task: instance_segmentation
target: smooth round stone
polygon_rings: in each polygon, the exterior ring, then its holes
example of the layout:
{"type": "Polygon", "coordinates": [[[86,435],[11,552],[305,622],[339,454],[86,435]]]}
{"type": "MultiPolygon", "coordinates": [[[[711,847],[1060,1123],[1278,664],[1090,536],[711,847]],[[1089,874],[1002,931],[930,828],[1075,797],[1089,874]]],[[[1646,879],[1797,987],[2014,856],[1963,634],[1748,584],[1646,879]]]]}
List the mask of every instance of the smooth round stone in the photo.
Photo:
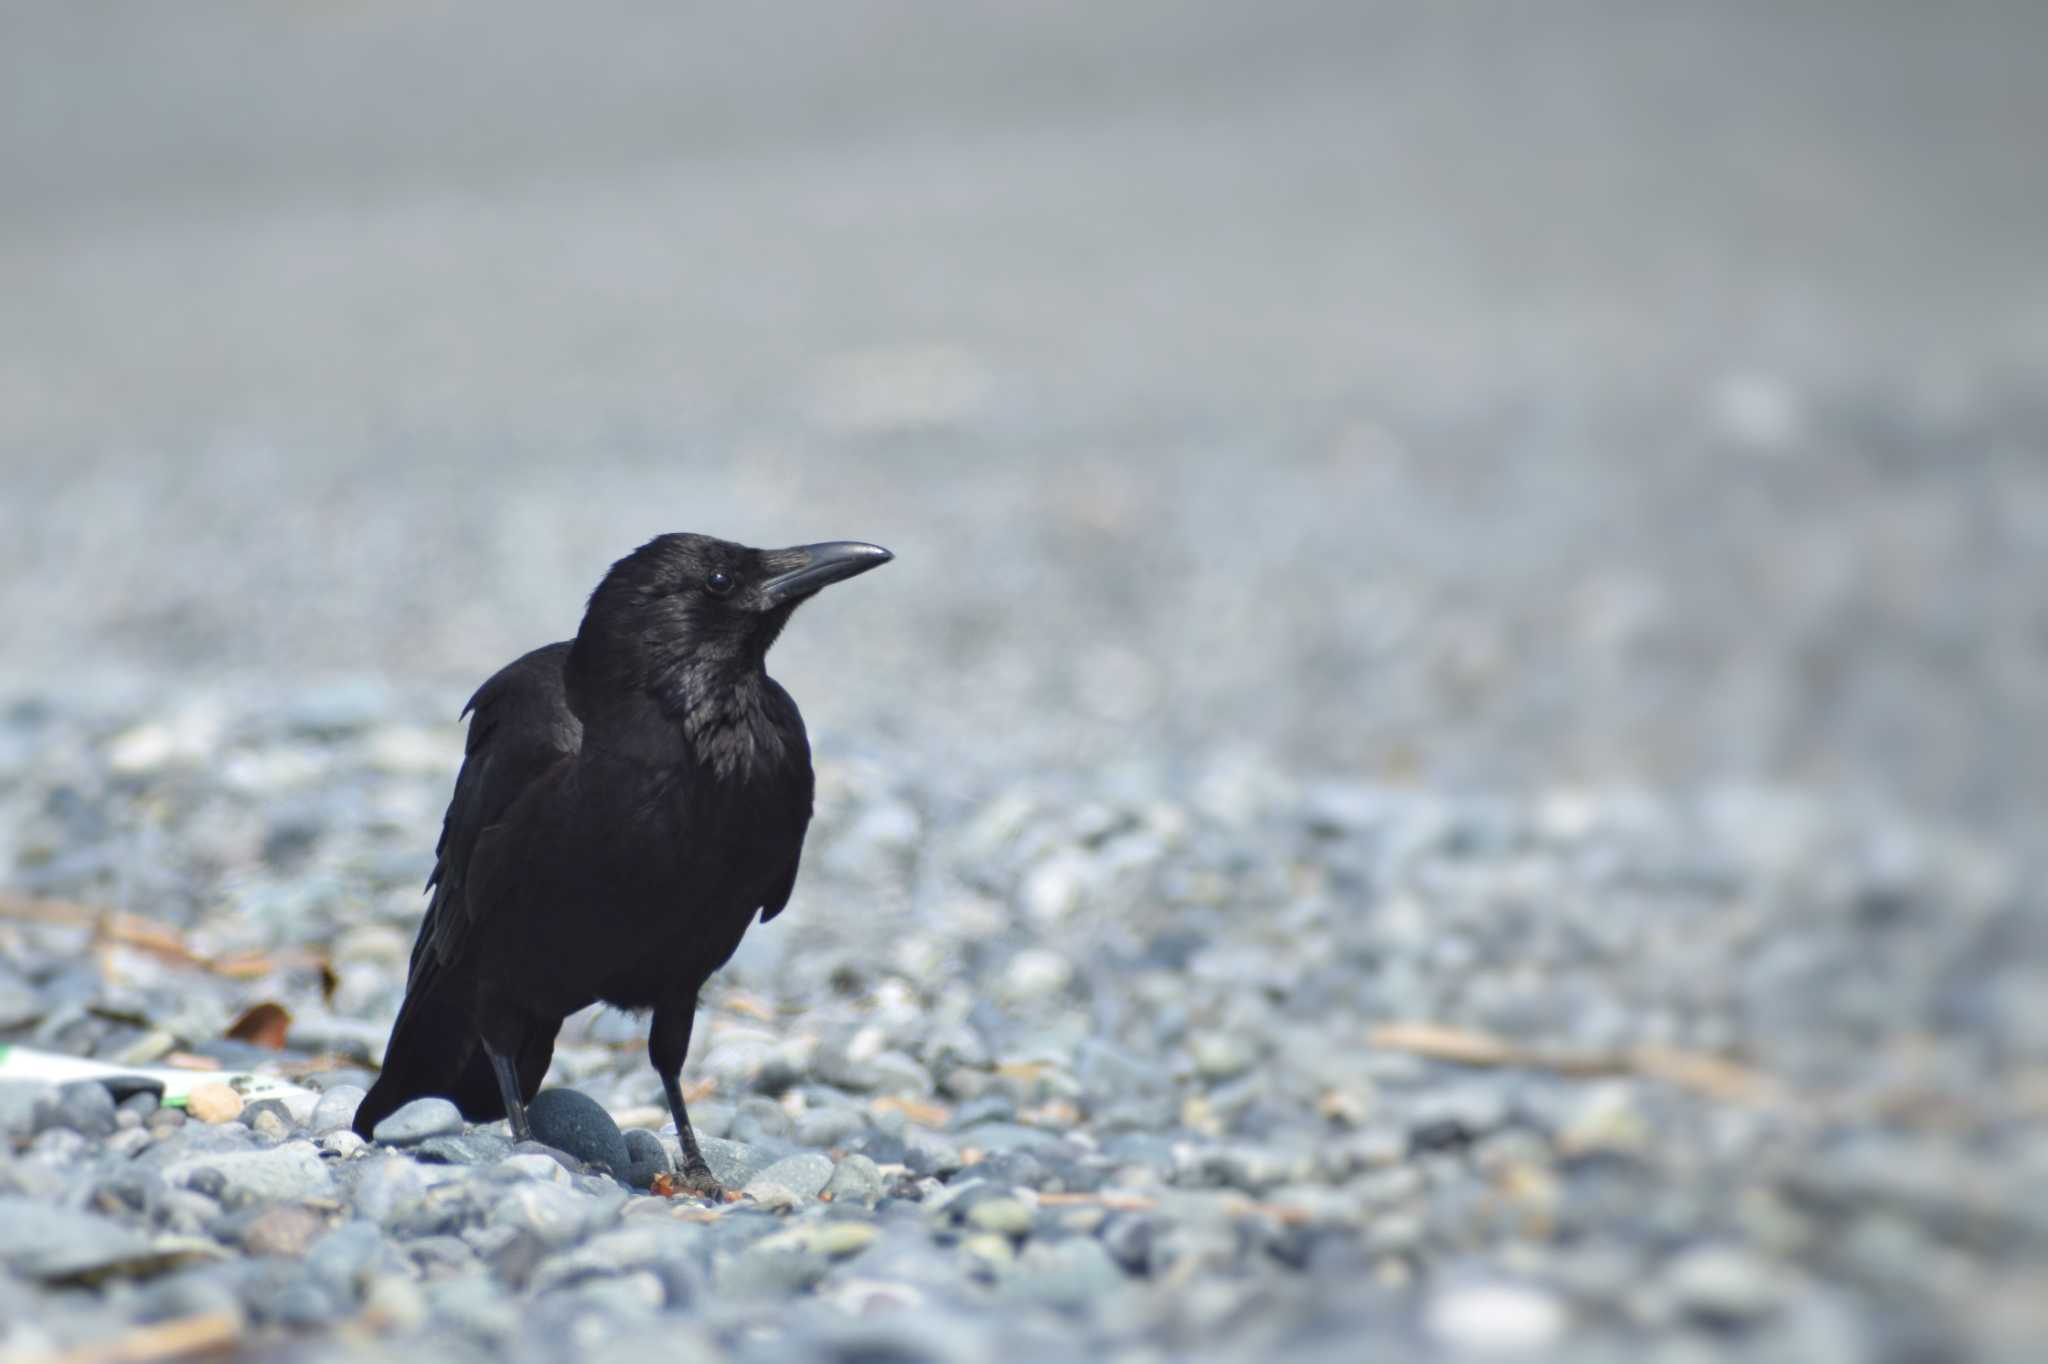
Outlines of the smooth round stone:
{"type": "Polygon", "coordinates": [[[844,1157],[839,1161],[821,1194],[836,1202],[872,1206],[883,1194],[883,1181],[879,1168],[874,1161],[864,1154],[854,1153],[844,1157]]]}
{"type": "Polygon", "coordinates": [[[1666,1284],[1675,1298],[1690,1314],[1710,1324],[1744,1325],[1773,1313],[1783,1301],[1782,1271],[1775,1271],[1758,1257],[1736,1248],[1707,1246],[1685,1252],[1666,1268],[1666,1284]]]}
{"type": "Polygon", "coordinates": [[[774,1163],[774,1156],[761,1148],[730,1140],[699,1135],[699,1149],[715,1179],[726,1188],[744,1188],[755,1175],[774,1163]]]}
{"type": "Polygon", "coordinates": [[[317,1135],[350,1127],[366,1092],[361,1086],[342,1084],[326,1090],[315,1104],[309,1124],[311,1131],[317,1135]]]}
{"type": "Polygon", "coordinates": [[[1153,1220],[1141,1214],[1126,1212],[1114,1212],[1097,1227],[1097,1236],[1111,1256],[1129,1274],[1142,1274],[1148,1271],[1153,1237],[1153,1220]]]}
{"type": "Polygon", "coordinates": [[[998,1197],[977,1202],[967,1213],[967,1221],[983,1230],[1013,1237],[1022,1237],[1031,1231],[1035,1218],[1034,1209],[1020,1198],[998,1197]]]}
{"type": "Polygon", "coordinates": [[[1528,1355],[1550,1350],[1561,1340],[1569,1323],[1569,1313],[1563,1301],[1539,1289],[1523,1285],[1497,1284],[1450,1288],[1433,1296],[1423,1314],[1424,1328],[1440,1343],[1456,1351],[1478,1355],[1528,1355]]]}
{"type": "Polygon", "coordinates": [[[628,1168],[620,1173],[629,1184],[636,1188],[646,1188],[657,1175],[672,1172],[673,1164],[666,1146],[657,1134],[644,1128],[627,1129],[623,1134],[628,1156],[628,1168]]]}
{"type": "Polygon", "coordinates": [[[1092,1239],[1078,1237],[1054,1243],[1029,1243],[1018,1256],[1014,1268],[1006,1273],[1000,1286],[1008,1296],[1059,1307],[1076,1307],[1122,1286],[1125,1280],[1124,1271],[1101,1244],[1092,1239]]]}
{"type": "Polygon", "coordinates": [[[341,1159],[347,1159],[370,1145],[349,1128],[345,1127],[322,1134],[318,1139],[317,1144],[323,1152],[341,1159]]]}
{"type": "Polygon", "coordinates": [[[528,1106],[528,1117],[536,1140],[616,1174],[625,1172],[633,1162],[625,1139],[608,1112],[594,1100],[574,1089],[556,1088],[540,1092],[528,1106]]]}
{"type": "Polygon", "coordinates": [[[244,1105],[242,1097],[231,1087],[223,1083],[209,1083],[196,1086],[187,1095],[185,1109],[189,1117],[202,1123],[217,1124],[233,1121],[241,1115],[244,1105]]]}
{"type": "Polygon", "coordinates": [[[374,1127],[373,1138],[378,1144],[403,1147],[416,1145],[431,1138],[461,1133],[464,1127],[462,1115],[456,1105],[446,1098],[430,1096],[410,1101],[387,1116],[374,1127]]]}
{"type": "Polygon", "coordinates": [[[768,1188],[782,1188],[799,1200],[813,1200],[828,1186],[835,1168],[829,1157],[815,1153],[802,1153],[781,1159],[760,1172],[746,1183],[745,1192],[759,1199],[768,1188]]]}
{"type": "Polygon", "coordinates": [[[1247,1041],[1236,1033],[1201,1034],[1190,1042],[1190,1052],[1199,1073],[1208,1081],[1217,1082],[1236,1078],[1249,1072],[1257,1061],[1257,1053],[1247,1041]]]}

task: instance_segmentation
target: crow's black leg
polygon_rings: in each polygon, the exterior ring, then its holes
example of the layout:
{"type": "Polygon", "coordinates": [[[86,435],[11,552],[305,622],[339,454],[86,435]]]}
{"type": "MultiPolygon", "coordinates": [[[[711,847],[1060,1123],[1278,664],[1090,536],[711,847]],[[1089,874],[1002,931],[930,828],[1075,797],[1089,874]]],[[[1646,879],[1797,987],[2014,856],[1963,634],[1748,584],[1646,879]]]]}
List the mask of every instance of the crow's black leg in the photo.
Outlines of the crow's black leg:
{"type": "Polygon", "coordinates": [[[722,1198],[725,1191],[709,1170],[690,1125],[680,1085],[680,1073],[688,1048],[694,1020],[696,1001],[694,996],[678,1004],[657,1006],[653,1016],[648,1047],[650,1061],[660,1077],[669,1109],[677,1130],[683,1158],[682,1183],[687,1188],[712,1199],[722,1198]]]}
{"type": "Polygon", "coordinates": [[[485,1041],[483,1045],[500,1089],[514,1141],[528,1141],[532,1136],[522,1096],[518,1071],[512,1058],[485,1041]]]}

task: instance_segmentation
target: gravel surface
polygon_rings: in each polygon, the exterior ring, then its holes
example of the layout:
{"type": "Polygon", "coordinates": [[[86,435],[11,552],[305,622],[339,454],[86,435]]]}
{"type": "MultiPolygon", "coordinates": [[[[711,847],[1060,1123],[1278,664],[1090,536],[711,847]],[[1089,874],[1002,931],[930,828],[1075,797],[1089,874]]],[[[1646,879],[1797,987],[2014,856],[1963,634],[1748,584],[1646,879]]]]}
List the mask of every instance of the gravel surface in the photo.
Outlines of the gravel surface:
{"type": "Polygon", "coordinates": [[[659,1196],[676,1154],[634,1018],[600,1010],[571,1020],[551,1078],[599,1103],[536,1106],[537,1142],[519,1146],[427,1099],[393,1113],[367,1146],[344,1126],[399,996],[432,814],[444,796],[459,731],[395,697],[345,717],[326,699],[271,704],[207,696],[140,715],[17,704],[0,723],[0,820],[16,880],[37,897],[0,916],[1,1037],[134,1065],[177,1049],[240,1065],[255,1055],[325,1091],[316,1103],[255,1102],[211,1124],[75,1083],[0,1103],[6,1349],[32,1359],[152,1324],[205,1317],[251,1346],[339,1359],[409,1352],[544,1359],[605,1349],[741,1359],[1243,1358],[1556,1354],[1617,1361],[1716,1352],[1799,1361],[2016,1356],[2048,1326],[2037,1289],[2048,1266],[2048,1024],[2037,890],[1994,848],[1886,817],[1735,787],[1683,802],[1613,789],[1558,790],[1524,801],[1448,798],[1228,762],[1013,772],[997,785],[909,755],[826,748],[809,867],[788,917],[754,933],[709,993],[688,1075],[708,1159],[739,1202],[659,1196]],[[218,1039],[241,1009],[271,1000],[295,1014],[284,1054],[218,1039]],[[171,939],[69,913],[63,906],[147,903],[171,939]],[[203,748],[155,740],[195,727],[207,715],[203,748]]]}
{"type": "Polygon", "coordinates": [[[651,3],[290,6],[199,0],[173,7],[53,6],[0,24],[0,1010],[0,1041],[136,1065],[181,1055],[287,1074],[307,1087],[279,1098],[208,1085],[182,1110],[95,1084],[0,1084],[0,1362],[232,1351],[288,1359],[1462,1359],[1890,1361],[2033,1358],[2048,1321],[2048,279],[2043,6],[1686,8],[1560,0],[1521,16],[1490,6],[1164,0],[981,7],[815,0],[687,18],[651,3]],[[571,1021],[536,1143],[420,1104],[367,1144],[347,1130],[395,1009],[471,688],[504,659],[565,633],[606,564],[645,536],[681,528],[774,544],[856,535],[898,553],[886,576],[805,610],[774,654],[819,752],[819,819],[793,905],[711,987],[684,1080],[727,1205],[661,1194],[676,1159],[638,1020],[600,1012],[571,1021]]]}

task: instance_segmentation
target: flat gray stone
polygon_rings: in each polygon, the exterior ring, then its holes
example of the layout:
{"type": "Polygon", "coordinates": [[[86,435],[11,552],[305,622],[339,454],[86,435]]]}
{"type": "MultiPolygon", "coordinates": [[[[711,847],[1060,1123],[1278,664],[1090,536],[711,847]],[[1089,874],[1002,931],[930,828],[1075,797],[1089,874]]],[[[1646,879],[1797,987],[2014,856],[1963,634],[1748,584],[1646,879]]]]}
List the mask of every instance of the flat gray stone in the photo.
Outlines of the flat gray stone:
{"type": "Polygon", "coordinates": [[[494,1226],[510,1226],[532,1233],[545,1246],[556,1249],[574,1244],[604,1211],[606,1205],[594,1197],[566,1186],[535,1181],[524,1181],[500,1194],[487,1212],[487,1221],[494,1226]]]}
{"type": "Polygon", "coordinates": [[[458,1134],[463,1131],[464,1124],[461,1113],[451,1101],[440,1097],[425,1097],[407,1103],[378,1122],[373,1131],[373,1139],[380,1144],[401,1147],[415,1145],[434,1137],[458,1134]]]}
{"type": "Polygon", "coordinates": [[[720,1138],[699,1137],[699,1147],[714,1177],[727,1188],[745,1188],[754,1176],[774,1163],[772,1155],[758,1148],[720,1138]]]}
{"type": "Polygon", "coordinates": [[[426,1163],[471,1166],[494,1164],[511,1154],[512,1144],[509,1139],[486,1130],[430,1138],[418,1144],[414,1151],[419,1160],[426,1163]]]}
{"type": "Polygon", "coordinates": [[[105,1218],[16,1196],[0,1196],[0,1265],[26,1277],[49,1281],[78,1277],[149,1254],[151,1248],[148,1238],[105,1218]]]}
{"type": "Polygon", "coordinates": [[[1125,1281],[1124,1271],[1099,1241],[1078,1237],[1051,1243],[1029,1242],[999,1284],[1005,1296],[1058,1307],[1075,1307],[1121,1287],[1125,1281]]]}
{"type": "Polygon", "coordinates": [[[781,1189],[801,1200],[815,1199],[827,1186],[834,1172],[833,1161],[822,1154],[807,1152],[786,1157],[763,1169],[743,1186],[746,1193],[759,1199],[767,1189],[781,1189]]]}
{"type": "Polygon", "coordinates": [[[216,1172],[221,1180],[223,1195],[231,1193],[261,1201],[331,1196],[335,1190],[334,1176],[311,1141],[294,1141],[266,1150],[224,1152],[189,1156],[173,1163],[163,1172],[173,1186],[187,1186],[206,1170],[216,1172]]]}

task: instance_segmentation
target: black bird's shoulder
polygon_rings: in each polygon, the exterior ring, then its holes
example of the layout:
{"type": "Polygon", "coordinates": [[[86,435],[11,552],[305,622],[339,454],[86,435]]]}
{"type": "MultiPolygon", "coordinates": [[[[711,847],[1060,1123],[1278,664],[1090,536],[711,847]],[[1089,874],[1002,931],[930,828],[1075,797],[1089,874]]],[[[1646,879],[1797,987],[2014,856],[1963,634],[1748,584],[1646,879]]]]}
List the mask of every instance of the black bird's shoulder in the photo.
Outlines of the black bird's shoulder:
{"type": "Polygon", "coordinates": [[[479,840],[525,792],[581,749],[582,726],[568,704],[564,670],[571,643],[563,641],[536,649],[505,666],[480,686],[461,712],[469,719],[464,759],[436,846],[436,865],[426,885],[433,894],[413,954],[411,973],[417,976],[427,958],[450,959],[475,918],[467,897],[479,840]]]}

